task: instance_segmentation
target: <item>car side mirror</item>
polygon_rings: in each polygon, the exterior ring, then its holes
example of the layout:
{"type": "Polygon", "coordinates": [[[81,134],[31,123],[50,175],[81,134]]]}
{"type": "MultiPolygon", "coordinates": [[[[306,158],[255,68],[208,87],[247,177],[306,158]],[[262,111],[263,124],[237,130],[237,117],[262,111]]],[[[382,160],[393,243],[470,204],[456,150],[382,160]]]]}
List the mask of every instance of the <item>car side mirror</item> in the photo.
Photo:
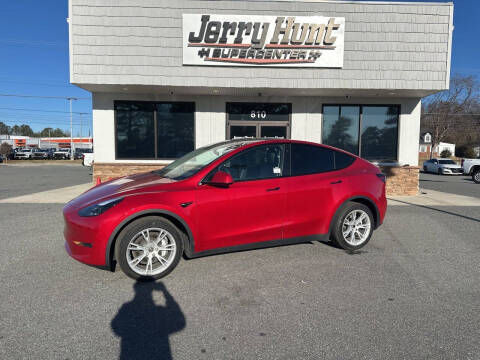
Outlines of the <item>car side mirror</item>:
{"type": "Polygon", "coordinates": [[[233,185],[234,181],[232,177],[229,173],[223,171],[219,171],[214,174],[214,175],[211,180],[206,183],[209,185],[226,188],[229,187],[232,183],[233,185]]]}

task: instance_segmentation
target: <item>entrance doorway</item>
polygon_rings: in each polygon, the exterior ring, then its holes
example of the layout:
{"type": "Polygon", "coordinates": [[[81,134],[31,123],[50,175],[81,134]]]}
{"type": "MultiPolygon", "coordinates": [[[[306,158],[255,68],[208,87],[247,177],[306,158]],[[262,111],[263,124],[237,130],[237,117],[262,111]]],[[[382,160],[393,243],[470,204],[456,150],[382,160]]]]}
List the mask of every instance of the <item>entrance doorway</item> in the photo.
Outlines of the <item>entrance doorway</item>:
{"type": "Polygon", "coordinates": [[[290,138],[290,128],[291,104],[285,103],[227,103],[227,138],[230,139],[245,137],[258,138],[268,137],[285,139],[290,138]]]}

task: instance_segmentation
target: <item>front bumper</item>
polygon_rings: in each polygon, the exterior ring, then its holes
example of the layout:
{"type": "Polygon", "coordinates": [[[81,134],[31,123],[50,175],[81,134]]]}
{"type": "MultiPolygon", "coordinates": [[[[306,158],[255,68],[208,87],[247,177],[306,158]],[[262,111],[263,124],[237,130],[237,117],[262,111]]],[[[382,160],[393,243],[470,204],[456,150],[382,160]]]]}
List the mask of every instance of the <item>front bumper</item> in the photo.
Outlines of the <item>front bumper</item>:
{"type": "Polygon", "coordinates": [[[454,170],[447,168],[443,168],[442,170],[442,174],[447,175],[463,175],[463,169],[452,169],[454,170]]]}
{"type": "Polygon", "coordinates": [[[106,250],[110,234],[111,234],[110,227],[108,223],[104,225],[101,216],[97,217],[80,217],[77,212],[78,210],[67,203],[63,211],[64,217],[64,237],[66,241],[65,246],[67,253],[73,258],[83,263],[98,266],[105,266],[107,262],[106,250]]]}

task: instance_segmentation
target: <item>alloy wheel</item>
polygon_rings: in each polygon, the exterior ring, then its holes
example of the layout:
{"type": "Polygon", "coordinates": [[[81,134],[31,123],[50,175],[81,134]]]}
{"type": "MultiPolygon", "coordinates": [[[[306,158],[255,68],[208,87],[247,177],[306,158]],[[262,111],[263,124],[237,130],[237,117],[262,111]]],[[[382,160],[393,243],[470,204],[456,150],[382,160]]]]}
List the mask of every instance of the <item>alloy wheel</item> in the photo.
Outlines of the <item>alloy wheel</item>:
{"type": "Polygon", "coordinates": [[[358,210],[352,210],[345,218],[342,225],[342,234],[344,239],[349,245],[356,246],[360,245],[368,239],[370,233],[371,225],[370,217],[365,211],[356,209],[358,210]]]}
{"type": "Polygon", "coordinates": [[[127,262],[130,268],[136,273],[140,275],[153,276],[159,274],[169,268],[175,258],[177,249],[175,240],[171,233],[164,229],[160,228],[147,228],[134,235],[127,246],[126,255],[127,262]]]}

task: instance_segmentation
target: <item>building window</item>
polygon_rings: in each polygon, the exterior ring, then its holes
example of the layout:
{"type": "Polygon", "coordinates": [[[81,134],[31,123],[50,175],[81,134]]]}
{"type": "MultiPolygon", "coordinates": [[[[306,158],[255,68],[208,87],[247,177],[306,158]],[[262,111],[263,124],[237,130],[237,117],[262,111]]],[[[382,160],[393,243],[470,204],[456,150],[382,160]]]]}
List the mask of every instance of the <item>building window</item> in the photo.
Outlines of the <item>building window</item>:
{"type": "Polygon", "coordinates": [[[397,155],[398,131],[399,106],[393,105],[324,105],[323,110],[322,143],[340,148],[360,156],[368,160],[387,161],[397,161],[397,155]]]}
{"type": "Polygon", "coordinates": [[[172,159],[180,157],[194,149],[194,119],[195,107],[193,102],[150,102],[116,101],[115,106],[116,159],[172,159]]]}

